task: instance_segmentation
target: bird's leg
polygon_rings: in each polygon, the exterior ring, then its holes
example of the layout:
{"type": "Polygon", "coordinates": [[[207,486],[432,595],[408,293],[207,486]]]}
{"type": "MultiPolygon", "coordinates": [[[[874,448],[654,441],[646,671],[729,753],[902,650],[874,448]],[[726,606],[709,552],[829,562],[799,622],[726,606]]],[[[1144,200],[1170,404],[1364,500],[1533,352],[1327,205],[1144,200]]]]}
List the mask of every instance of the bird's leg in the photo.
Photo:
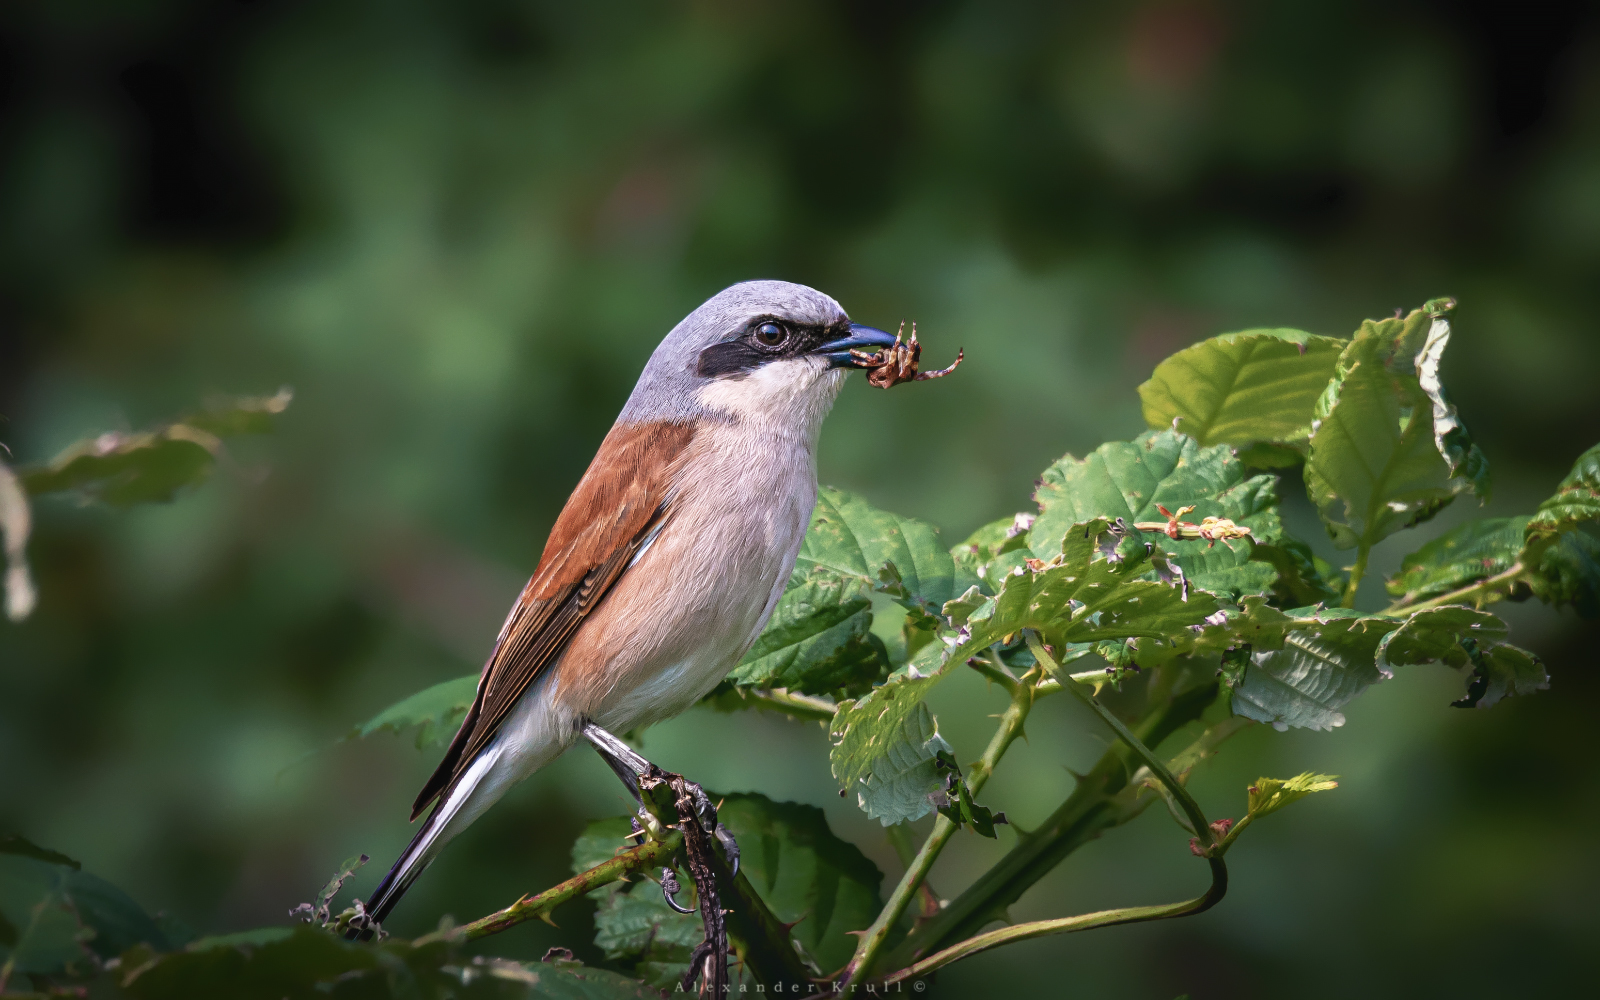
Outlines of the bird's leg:
{"type": "MultiPolygon", "coordinates": [[[[618,776],[644,811],[650,811],[645,807],[639,780],[652,776],[663,777],[669,775],[635,751],[619,738],[594,723],[586,723],[582,731],[583,735],[618,776]]],[[[731,832],[718,822],[716,808],[699,784],[686,781],[686,787],[692,800],[694,812],[702,829],[715,836],[723,848],[731,875],[736,876],[739,870],[739,851],[737,843],[731,832]]]]}
{"type": "MultiPolygon", "coordinates": [[[[714,874],[716,859],[710,841],[712,834],[722,843],[733,875],[738,875],[738,853],[735,839],[717,822],[716,809],[701,787],[679,775],[667,773],[635,752],[617,737],[590,722],[581,731],[629,788],[641,805],[641,813],[652,813],[644,798],[658,804],[657,790],[670,793],[684,839],[684,852],[690,873],[696,884],[706,939],[693,951],[682,989],[688,992],[699,978],[704,991],[715,997],[727,991],[727,934],[714,874]]],[[[688,913],[674,899],[677,883],[664,868],[662,886],[667,903],[675,910],[688,913]]]]}

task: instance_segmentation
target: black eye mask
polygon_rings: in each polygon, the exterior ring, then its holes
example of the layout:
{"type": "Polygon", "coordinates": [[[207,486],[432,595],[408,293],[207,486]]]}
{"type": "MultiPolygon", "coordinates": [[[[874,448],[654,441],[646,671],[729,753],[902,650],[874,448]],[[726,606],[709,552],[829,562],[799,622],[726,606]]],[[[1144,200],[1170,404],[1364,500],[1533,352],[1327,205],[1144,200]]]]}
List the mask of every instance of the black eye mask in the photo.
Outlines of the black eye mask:
{"type": "Polygon", "coordinates": [[[821,345],[848,332],[848,322],[831,326],[800,324],[771,317],[761,317],[751,322],[739,336],[704,349],[698,356],[695,372],[702,377],[737,376],[756,369],[769,362],[799,357],[809,354],[821,345]],[[757,331],[765,323],[778,323],[789,333],[782,343],[770,347],[757,341],[757,331]]]}

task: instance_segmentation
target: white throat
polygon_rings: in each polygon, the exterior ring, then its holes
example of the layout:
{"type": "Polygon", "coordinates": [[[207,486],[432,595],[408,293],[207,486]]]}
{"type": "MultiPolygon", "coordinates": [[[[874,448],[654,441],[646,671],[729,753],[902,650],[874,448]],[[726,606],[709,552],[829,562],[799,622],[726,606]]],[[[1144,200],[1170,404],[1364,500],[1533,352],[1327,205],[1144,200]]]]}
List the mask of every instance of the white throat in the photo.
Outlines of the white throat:
{"type": "Polygon", "coordinates": [[[773,435],[800,438],[808,442],[817,441],[822,422],[831,408],[847,373],[847,369],[829,369],[826,358],[804,357],[771,362],[743,375],[715,379],[698,390],[697,400],[701,406],[749,428],[773,435]]]}

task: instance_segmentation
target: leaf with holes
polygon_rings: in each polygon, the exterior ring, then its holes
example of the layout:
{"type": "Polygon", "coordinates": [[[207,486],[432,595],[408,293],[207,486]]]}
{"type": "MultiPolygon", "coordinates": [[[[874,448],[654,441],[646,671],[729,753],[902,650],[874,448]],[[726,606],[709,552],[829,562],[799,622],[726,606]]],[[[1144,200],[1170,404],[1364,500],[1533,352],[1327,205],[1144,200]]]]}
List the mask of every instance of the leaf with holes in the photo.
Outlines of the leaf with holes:
{"type": "Polygon", "coordinates": [[[951,749],[939,734],[936,721],[922,700],[938,677],[911,680],[895,678],[858,701],[841,703],[831,728],[834,745],[830,755],[834,776],[868,816],[888,825],[925,816],[936,807],[932,798],[945,786],[944,778],[937,766],[937,754],[951,749]]]}
{"type": "Polygon", "coordinates": [[[993,594],[1007,574],[1022,563],[1032,554],[1028,544],[1030,529],[1036,517],[1031,514],[1020,513],[1010,518],[1003,518],[981,527],[966,539],[951,549],[951,554],[958,570],[977,578],[977,586],[984,594],[993,594]]]}
{"type": "Polygon", "coordinates": [[[926,814],[925,796],[935,788],[932,771],[923,770],[938,750],[929,746],[937,734],[920,700],[951,668],[1025,628],[1039,631],[1047,643],[1058,648],[1138,636],[1170,644],[1194,640],[1194,631],[1220,610],[1216,598],[1205,591],[1187,589],[1179,583],[1140,579],[1143,564],[1131,567],[1110,561],[1100,542],[1108,527],[1103,519],[1071,526],[1055,560],[1021,565],[1002,581],[999,593],[972,610],[957,637],[926,646],[909,665],[861,699],[841,703],[831,728],[833,772],[846,789],[856,790],[862,808],[887,821],[926,814]]]}
{"type": "MultiPolygon", "coordinates": [[[[1071,526],[1097,518],[1123,518],[1126,523],[1167,521],[1159,507],[1175,512],[1188,505],[1196,508],[1184,517],[1195,524],[1207,517],[1227,518],[1250,528],[1255,542],[1275,543],[1283,536],[1273,475],[1244,478],[1244,466],[1225,444],[1203,449],[1193,438],[1167,431],[1145,433],[1133,442],[1108,442],[1081,461],[1068,454],[1045,471],[1035,497],[1042,510],[1028,534],[1033,554],[1047,560],[1057,554],[1071,526]]],[[[1256,593],[1268,591],[1276,575],[1271,564],[1251,561],[1251,541],[1209,542],[1200,539],[1175,540],[1159,535],[1161,547],[1174,557],[1194,586],[1221,592],[1256,593]]]]}
{"type": "Polygon", "coordinates": [[[1220,609],[1216,598],[1207,592],[1186,587],[1177,578],[1168,583],[1141,578],[1144,565],[1112,561],[1101,541],[1111,535],[1103,518],[1069,527],[1060,552],[1049,562],[1021,566],[1005,579],[998,594],[970,613],[957,645],[946,652],[946,660],[960,661],[1026,628],[1038,631],[1048,645],[1057,646],[1139,637],[1168,642],[1182,641],[1220,609]]]}
{"type": "Polygon", "coordinates": [[[1288,329],[1260,329],[1228,334],[1206,340],[1167,358],[1155,370],[1151,379],[1139,387],[1145,421],[1153,429],[1174,429],[1195,438],[1201,446],[1228,444],[1241,449],[1260,443],[1304,442],[1310,436],[1314,405],[1332,377],[1344,341],[1288,329]]]}
{"type": "Polygon", "coordinates": [[[1479,653],[1504,642],[1508,633],[1505,624],[1492,613],[1460,606],[1442,606],[1413,613],[1398,629],[1383,637],[1376,650],[1376,665],[1388,675],[1395,667],[1437,662],[1456,668],[1471,667],[1479,653]]]}

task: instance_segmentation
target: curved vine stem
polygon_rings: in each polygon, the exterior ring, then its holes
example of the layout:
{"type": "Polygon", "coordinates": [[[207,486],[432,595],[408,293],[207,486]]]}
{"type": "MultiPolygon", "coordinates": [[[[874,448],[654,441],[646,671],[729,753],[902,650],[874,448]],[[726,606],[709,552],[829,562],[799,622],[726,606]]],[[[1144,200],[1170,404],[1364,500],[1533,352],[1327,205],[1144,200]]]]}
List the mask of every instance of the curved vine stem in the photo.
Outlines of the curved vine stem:
{"type": "MultiPolygon", "coordinates": [[[[1118,925],[1194,915],[1211,908],[1225,896],[1229,878],[1216,835],[1194,798],[1160,758],[1094,697],[1090,689],[1065,672],[1034,630],[1024,630],[1024,638],[1040,665],[1111,728],[1177,800],[1192,825],[1211,872],[1211,884],[1202,896],[1174,904],[1123,908],[1064,918],[1025,923],[975,935],[883,977],[886,986],[928,974],[946,965],[994,947],[1031,938],[1118,925]]],[[[853,968],[856,973],[869,969],[867,964],[857,962],[853,968]]],[[[842,991],[849,988],[848,978],[836,988],[842,991]]]]}
{"type": "Polygon", "coordinates": [[[1210,858],[1212,882],[1206,893],[1194,899],[1174,904],[1122,908],[1064,918],[1023,923],[976,935],[895,972],[882,980],[886,984],[894,984],[929,974],[944,966],[986,950],[1010,943],[1049,935],[1095,929],[1103,927],[1195,915],[1208,909],[1223,898],[1227,890],[1228,878],[1226,867],[1220,857],[1210,858]]]}

